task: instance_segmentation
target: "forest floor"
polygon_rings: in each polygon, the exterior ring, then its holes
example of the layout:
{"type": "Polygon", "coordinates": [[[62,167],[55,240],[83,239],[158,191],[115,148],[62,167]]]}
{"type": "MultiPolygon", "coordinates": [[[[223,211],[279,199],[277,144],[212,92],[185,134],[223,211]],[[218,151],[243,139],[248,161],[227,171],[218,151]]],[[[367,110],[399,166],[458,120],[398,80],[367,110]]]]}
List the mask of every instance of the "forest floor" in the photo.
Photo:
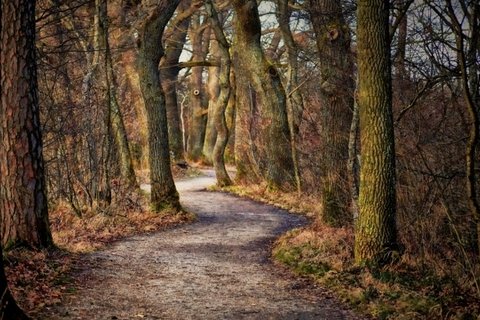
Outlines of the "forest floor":
{"type": "MultiPolygon", "coordinates": [[[[286,231],[307,224],[306,218],[291,214],[275,207],[244,199],[224,193],[207,191],[207,187],[215,183],[212,171],[205,171],[206,175],[177,182],[183,207],[197,215],[197,219],[194,223],[146,235],[136,236],[115,242],[100,251],[83,255],[72,276],[78,284],[76,290],[57,304],[44,309],[37,317],[43,319],[354,319],[361,318],[339,302],[328,292],[308,280],[296,277],[283,267],[271,261],[271,246],[274,240],[286,231]]],[[[145,190],[149,185],[142,185],[145,190]]]]}

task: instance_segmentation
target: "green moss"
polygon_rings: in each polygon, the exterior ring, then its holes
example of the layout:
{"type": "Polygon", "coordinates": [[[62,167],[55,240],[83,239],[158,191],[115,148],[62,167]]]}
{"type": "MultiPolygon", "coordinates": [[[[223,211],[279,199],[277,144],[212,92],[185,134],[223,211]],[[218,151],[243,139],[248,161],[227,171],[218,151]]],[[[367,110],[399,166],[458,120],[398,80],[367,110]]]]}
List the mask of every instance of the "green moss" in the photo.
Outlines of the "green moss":
{"type": "Polygon", "coordinates": [[[276,250],[274,254],[276,259],[289,266],[298,274],[303,275],[311,275],[317,277],[321,277],[325,275],[331,268],[328,264],[312,260],[319,251],[307,244],[297,247],[283,248],[276,250]]]}

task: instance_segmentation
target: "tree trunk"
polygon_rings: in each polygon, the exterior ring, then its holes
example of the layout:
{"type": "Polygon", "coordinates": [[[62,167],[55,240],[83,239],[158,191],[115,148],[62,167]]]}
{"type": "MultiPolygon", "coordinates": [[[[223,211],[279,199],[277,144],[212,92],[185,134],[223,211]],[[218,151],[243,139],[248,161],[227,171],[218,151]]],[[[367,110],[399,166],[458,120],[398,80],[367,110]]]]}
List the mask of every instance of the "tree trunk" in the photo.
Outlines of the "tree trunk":
{"type": "Polygon", "coordinates": [[[288,122],[286,96],[277,69],[266,60],[260,41],[261,29],[257,3],[253,0],[242,1],[234,0],[233,5],[236,16],[234,24],[234,30],[237,38],[236,42],[239,61],[248,70],[248,77],[257,95],[260,104],[262,129],[266,131],[264,136],[266,159],[266,168],[263,174],[270,188],[289,190],[295,185],[294,170],[294,164],[291,151],[291,137],[288,122]]]}
{"type": "MultiPolygon", "coordinates": [[[[208,97],[208,114],[203,152],[204,158],[207,163],[212,163],[212,157],[213,151],[217,138],[217,133],[214,113],[220,93],[220,86],[219,82],[220,72],[220,67],[209,67],[208,70],[207,93],[208,97]]],[[[211,43],[210,48],[210,55],[216,60],[220,60],[220,50],[218,40],[214,39],[211,43]]]]}
{"type": "Polygon", "coordinates": [[[309,11],[315,33],[319,57],[320,79],[320,88],[321,114],[320,133],[322,144],[320,163],[321,174],[319,184],[321,189],[322,205],[321,217],[325,223],[335,226],[344,225],[349,218],[347,203],[349,203],[350,198],[346,184],[348,180],[347,162],[348,158],[348,144],[353,102],[353,65],[350,53],[350,39],[349,28],[343,16],[341,1],[336,0],[310,0],[309,11]]]}
{"type": "MultiPolygon", "coordinates": [[[[189,106],[190,116],[189,131],[187,153],[189,159],[196,162],[202,160],[203,143],[204,143],[207,118],[207,106],[205,102],[205,95],[203,81],[203,66],[195,66],[191,68],[190,83],[190,95],[189,106]]],[[[192,45],[192,57],[193,61],[201,61],[205,60],[206,54],[206,50],[204,50],[204,35],[208,32],[203,24],[200,24],[200,17],[198,13],[192,17],[189,35],[192,45]]]]}
{"type": "Polygon", "coordinates": [[[359,205],[360,209],[355,231],[355,261],[359,264],[381,264],[386,263],[392,258],[392,254],[396,247],[396,221],[395,156],[392,108],[391,72],[389,29],[389,13],[388,2],[381,0],[359,0],[358,5],[358,24],[357,28],[358,46],[358,75],[359,79],[358,100],[360,120],[361,154],[360,183],[359,205]]]}
{"type": "Polygon", "coordinates": [[[244,64],[241,63],[240,56],[241,52],[238,52],[238,47],[234,39],[233,54],[233,61],[236,87],[235,102],[236,113],[235,120],[235,141],[234,145],[235,163],[237,171],[235,179],[237,183],[244,184],[257,183],[263,180],[253,153],[253,141],[251,136],[252,128],[252,121],[251,98],[249,83],[244,64]]]}
{"type": "Polygon", "coordinates": [[[35,37],[35,1],[17,0],[1,2],[2,15],[1,19],[0,66],[1,111],[0,116],[0,135],[1,139],[0,154],[0,203],[2,244],[8,246],[20,244],[38,248],[52,246],[52,239],[49,227],[47,202],[42,149],[42,135],[40,125],[40,116],[37,91],[37,75],[35,37]]]}
{"type": "MultiPolygon", "coordinates": [[[[2,246],[0,243],[0,315],[0,319],[19,320],[29,319],[21,309],[17,305],[8,288],[7,280],[5,275],[3,261],[3,255],[2,246]]],[[[3,69],[2,67],[4,62],[3,57],[3,44],[4,36],[2,30],[5,28],[4,25],[9,29],[13,26],[9,26],[12,20],[4,19],[3,15],[4,9],[4,3],[0,3],[0,8],[0,78],[0,97],[4,96],[2,89],[3,85],[3,69]]],[[[2,217],[0,230],[3,230],[3,219],[2,217]]],[[[32,2],[33,9],[30,9],[34,12],[34,7],[35,1],[32,2]]],[[[2,100],[0,106],[3,106],[3,98],[2,100]]],[[[0,180],[3,174],[3,167],[2,169],[2,175],[0,175],[0,180]]],[[[6,12],[11,13],[7,8],[6,12]]],[[[22,5],[22,1],[17,5],[22,5]]],[[[2,157],[2,164],[4,160],[2,157]]],[[[3,156],[3,153],[0,153],[3,156]]]]}
{"type": "MultiPolygon", "coordinates": [[[[359,108],[356,99],[354,102],[352,119],[350,128],[348,150],[348,167],[349,185],[351,197],[351,210],[353,221],[356,222],[358,215],[359,178],[359,171],[360,167],[359,158],[358,151],[359,153],[359,145],[358,141],[359,137],[359,108]]],[[[354,96],[357,96],[356,91],[354,96]]],[[[357,82],[357,88],[358,86],[358,80],[357,82]]]]}
{"type": "Polygon", "coordinates": [[[298,88],[299,84],[298,79],[298,51],[290,27],[290,21],[291,11],[289,7],[289,0],[278,0],[277,5],[277,17],[282,37],[284,41],[288,57],[287,82],[286,88],[287,96],[287,102],[289,126],[291,135],[292,147],[292,156],[294,163],[295,176],[297,187],[297,191],[301,192],[301,181],[298,162],[297,145],[296,140],[297,140],[304,107],[303,102],[303,98],[298,88]]]}
{"type": "Polygon", "coordinates": [[[407,71],[405,64],[406,54],[407,34],[408,20],[408,16],[405,12],[405,15],[401,18],[398,31],[397,52],[395,58],[395,62],[396,72],[399,79],[403,81],[408,79],[407,71]]]}
{"type": "Polygon", "coordinates": [[[170,149],[173,155],[173,160],[179,162],[184,161],[184,144],[178,103],[177,88],[178,75],[180,70],[178,66],[180,56],[183,50],[186,39],[187,31],[189,27],[191,15],[196,7],[190,8],[191,0],[185,0],[180,3],[177,16],[171,25],[169,36],[165,41],[166,46],[165,55],[160,64],[163,89],[165,93],[170,149]]]}
{"type": "Polygon", "coordinates": [[[140,84],[147,114],[149,154],[151,193],[151,207],[153,211],[159,211],[167,207],[180,208],[179,197],[174,184],[170,163],[167,120],[164,94],[161,85],[158,67],[160,60],[164,53],[162,45],[162,36],[165,26],[173,14],[180,0],[160,0],[153,4],[149,4],[155,1],[147,1],[148,14],[141,28],[138,44],[139,48],[137,66],[140,79],[140,84]]]}
{"type": "Polygon", "coordinates": [[[218,44],[220,63],[219,81],[220,91],[213,107],[213,117],[217,133],[216,142],[213,151],[213,162],[216,174],[217,181],[217,185],[221,187],[231,185],[231,180],[226,170],[224,160],[224,155],[228,140],[228,131],[226,122],[225,113],[229,100],[231,92],[230,81],[230,74],[231,62],[228,42],[224,34],[216,11],[211,0],[207,0],[205,4],[207,11],[211,21],[212,28],[215,34],[218,44]]]}

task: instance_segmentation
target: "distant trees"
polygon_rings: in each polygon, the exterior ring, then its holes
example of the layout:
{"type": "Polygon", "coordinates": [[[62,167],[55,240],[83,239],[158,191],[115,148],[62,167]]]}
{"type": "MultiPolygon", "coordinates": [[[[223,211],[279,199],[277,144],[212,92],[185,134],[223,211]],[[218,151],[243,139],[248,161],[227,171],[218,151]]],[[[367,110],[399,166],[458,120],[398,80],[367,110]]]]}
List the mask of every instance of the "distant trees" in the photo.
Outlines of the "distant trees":
{"type": "Polygon", "coordinates": [[[105,73],[106,91],[109,119],[107,119],[111,124],[111,129],[117,149],[120,171],[121,175],[128,183],[131,187],[138,187],[131,154],[124,122],[118,99],[117,86],[117,81],[114,70],[109,37],[109,32],[108,9],[107,0],[96,0],[96,8],[98,35],[97,51],[98,50],[103,52],[104,64],[103,68],[105,73]]]}
{"type": "Polygon", "coordinates": [[[448,71],[449,75],[458,79],[457,94],[463,101],[468,119],[468,136],[465,147],[465,186],[468,205],[475,226],[473,227],[476,240],[476,250],[480,255],[480,205],[478,179],[478,167],[479,163],[478,150],[480,143],[480,52],[480,4],[476,1],[457,1],[446,0],[437,2],[429,1],[425,2],[440,20],[440,26],[448,28],[452,34],[444,35],[433,28],[429,29],[428,37],[441,46],[447,47],[455,52],[454,59],[448,60],[443,59],[434,52],[430,57],[440,71],[444,73],[448,71]]]}
{"type": "Polygon", "coordinates": [[[1,6],[2,10],[0,52],[0,71],[1,75],[0,84],[1,91],[0,134],[1,139],[0,154],[0,182],[1,242],[3,246],[23,245],[35,248],[49,247],[52,243],[48,217],[48,204],[46,192],[42,134],[40,126],[40,115],[38,98],[35,38],[35,1],[17,1],[2,1],[1,6]]]}
{"type": "Polygon", "coordinates": [[[355,259],[358,264],[369,263],[379,264],[387,262],[391,259],[392,252],[397,248],[395,211],[396,213],[395,156],[392,107],[390,48],[389,29],[389,11],[388,2],[381,0],[359,0],[358,5],[357,17],[358,65],[358,91],[357,95],[360,119],[361,158],[359,206],[359,216],[356,222],[355,241],[355,259]]]}
{"type": "Polygon", "coordinates": [[[168,207],[180,208],[179,197],[174,184],[170,163],[167,117],[164,92],[162,90],[158,65],[164,53],[162,42],[162,37],[164,29],[175,10],[180,0],[171,1],[163,0],[157,3],[146,0],[145,5],[145,19],[141,27],[138,42],[138,71],[140,79],[140,85],[145,105],[148,123],[148,140],[151,190],[151,207],[156,212],[168,207]]]}

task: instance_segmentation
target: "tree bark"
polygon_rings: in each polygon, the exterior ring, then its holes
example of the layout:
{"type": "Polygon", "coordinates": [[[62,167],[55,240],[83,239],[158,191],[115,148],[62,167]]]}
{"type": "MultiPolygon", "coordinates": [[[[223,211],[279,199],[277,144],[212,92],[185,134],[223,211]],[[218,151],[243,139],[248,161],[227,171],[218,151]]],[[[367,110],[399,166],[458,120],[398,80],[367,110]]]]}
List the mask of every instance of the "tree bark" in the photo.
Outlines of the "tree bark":
{"type": "Polygon", "coordinates": [[[166,38],[165,43],[166,47],[165,54],[160,64],[163,89],[165,93],[170,149],[173,155],[173,159],[178,162],[184,161],[184,144],[178,103],[177,88],[178,75],[180,70],[179,63],[179,59],[183,49],[186,39],[187,31],[189,27],[191,16],[197,7],[191,4],[191,0],[183,0],[178,7],[178,13],[169,30],[169,37],[166,38]]]}
{"type": "Polygon", "coordinates": [[[226,170],[224,160],[224,155],[228,140],[228,131],[226,122],[225,113],[229,100],[231,92],[230,79],[230,74],[231,62],[228,42],[224,34],[216,11],[211,0],[208,0],[204,3],[211,21],[212,28],[218,42],[219,55],[220,59],[219,85],[220,89],[219,95],[213,107],[213,117],[216,129],[217,135],[212,157],[217,179],[217,185],[221,187],[231,185],[231,180],[226,170]]]}
{"type": "Polygon", "coordinates": [[[301,181],[298,161],[297,146],[297,140],[304,107],[303,102],[303,98],[299,90],[297,90],[299,85],[298,78],[298,50],[293,37],[290,27],[290,23],[291,11],[289,5],[290,0],[278,0],[277,5],[277,17],[281,33],[287,52],[288,58],[287,81],[286,87],[287,99],[287,107],[292,149],[292,156],[294,163],[295,178],[297,186],[297,191],[301,192],[301,181]]]}
{"type": "MultiPolygon", "coordinates": [[[[0,314],[0,319],[23,320],[29,319],[16,303],[9,290],[4,270],[2,246],[0,243],[0,314]]],[[[4,96],[2,89],[3,85],[3,57],[3,41],[4,37],[3,32],[5,22],[6,23],[11,23],[11,20],[4,19],[3,15],[5,2],[0,4],[0,77],[0,97],[4,96]]],[[[1,222],[2,227],[0,228],[3,232],[3,218],[1,222]]],[[[6,24],[8,30],[13,26],[6,24]]],[[[34,13],[35,2],[32,3],[34,13]]],[[[7,9],[8,14],[12,12],[7,9]]]]}
{"type": "Polygon", "coordinates": [[[270,188],[277,189],[289,190],[295,185],[294,166],[291,149],[291,136],[288,123],[286,95],[277,70],[266,59],[260,43],[261,28],[257,4],[254,0],[241,1],[235,0],[233,4],[236,16],[234,24],[234,30],[237,38],[236,42],[239,61],[248,72],[248,77],[256,93],[260,105],[262,126],[265,131],[264,139],[266,158],[266,166],[264,176],[270,188]]]}
{"type": "Polygon", "coordinates": [[[398,28],[397,53],[396,51],[395,62],[396,72],[399,79],[403,81],[408,79],[408,77],[405,63],[406,55],[407,34],[408,20],[408,15],[405,13],[401,19],[398,28]]]}
{"type": "MultiPolygon", "coordinates": [[[[212,157],[217,137],[217,133],[214,113],[220,93],[220,86],[219,82],[220,74],[220,67],[215,66],[208,68],[207,92],[208,98],[208,113],[203,151],[204,159],[206,163],[213,163],[212,157]]],[[[210,46],[210,55],[214,57],[216,61],[221,59],[219,45],[217,38],[212,40],[210,46]]]]}
{"type": "Polygon", "coordinates": [[[237,171],[235,178],[235,182],[241,184],[258,183],[262,180],[262,176],[259,170],[258,164],[253,153],[253,140],[251,136],[252,126],[251,89],[245,68],[245,66],[241,61],[240,57],[241,53],[235,38],[233,49],[233,62],[235,78],[235,103],[236,113],[234,126],[235,128],[235,141],[234,145],[235,163],[237,171]]]}
{"type": "Polygon", "coordinates": [[[310,15],[315,32],[319,57],[320,79],[321,84],[319,93],[321,102],[320,133],[322,144],[320,163],[321,174],[319,184],[321,189],[322,205],[321,217],[325,223],[335,226],[344,225],[350,217],[347,204],[350,198],[346,184],[348,180],[347,162],[348,158],[348,144],[351,118],[353,107],[353,65],[350,48],[350,30],[343,16],[341,1],[335,0],[310,0],[309,7],[310,15]]]}
{"type": "MultiPolygon", "coordinates": [[[[208,111],[205,97],[205,93],[202,74],[203,74],[203,66],[196,66],[191,69],[190,81],[189,110],[190,119],[187,149],[187,155],[189,159],[196,162],[202,160],[202,155],[208,111]]],[[[206,54],[205,45],[204,37],[211,31],[202,23],[200,23],[200,15],[197,14],[192,17],[192,23],[190,27],[189,35],[192,45],[192,57],[193,61],[201,61],[205,60],[206,54]]]]}
{"type": "Polygon", "coordinates": [[[40,126],[40,116],[37,89],[37,75],[35,37],[35,1],[18,0],[2,1],[0,56],[0,86],[1,92],[0,135],[1,139],[0,154],[0,196],[1,230],[2,244],[8,246],[21,244],[37,248],[47,247],[53,244],[49,226],[47,201],[42,150],[42,134],[40,126]]]}
{"type": "Polygon", "coordinates": [[[180,209],[179,197],[174,184],[170,163],[167,120],[164,94],[161,85],[158,67],[160,60],[164,53],[161,39],[166,25],[173,14],[180,0],[161,0],[159,1],[145,1],[148,15],[144,20],[139,37],[138,46],[138,71],[140,78],[140,85],[146,109],[148,126],[148,135],[151,193],[151,207],[153,211],[160,211],[165,208],[172,207],[176,209],[180,209]]]}
{"type": "Polygon", "coordinates": [[[395,156],[392,108],[391,71],[389,29],[389,10],[387,1],[379,0],[359,0],[358,5],[358,23],[357,27],[358,47],[358,75],[359,79],[358,100],[360,120],[361,153],[360,184],[359,205],[360,209],[355,232],[355,260],[357,264],[381,264],[388,263],[397,247],[396,236],[396,219],[395,156]]]}

